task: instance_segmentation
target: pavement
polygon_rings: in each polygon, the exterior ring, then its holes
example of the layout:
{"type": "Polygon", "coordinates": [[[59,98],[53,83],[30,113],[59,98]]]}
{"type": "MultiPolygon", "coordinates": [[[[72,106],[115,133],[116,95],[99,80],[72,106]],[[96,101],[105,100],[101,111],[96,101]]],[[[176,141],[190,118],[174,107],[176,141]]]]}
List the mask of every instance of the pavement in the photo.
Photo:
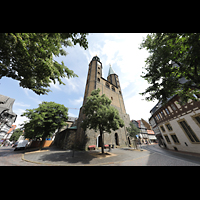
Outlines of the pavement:
{"type": "Polygon", "coordinates": [[[13,151],[14,149],[10,147],[0,147],[0,166],[200,166],[200,154],[195,154],[173,151],[161,148],[156,144],[154,145],[142,145],[140,148],[142,149],[135,149],[127,147],[121,148],[115,148],[110,150],[110,153],[108,149],[105,149],[105,154],[101,155],[101,149],[89,151],[75,151],[73,155],[73,150],[62,150],[55,147],[51,147],[45,148],[40,151],[37,149],[30,149],[15,151],[13,151]]]}
{"type": "Polygon", "coordinates": [[[26,152],[22,155],[22,160],[32,163],[36,164],[61,166],[85,166],[106,165],[120,163],[129,160],[135,160],[149,155],[150,152],[149,152],[145,150],[135,149],[127,147],[123,148],[118,148],[112,149],[109,153],[109,149],[105,149],[105,154],[101,155],[101,149],[97,150],[85,151],[75,151],[73,157],[73,151],[71,150],[62,150],[58,149],[55,147],[50,147],[48,148],[40,151],[38,150],[26,152]]]}

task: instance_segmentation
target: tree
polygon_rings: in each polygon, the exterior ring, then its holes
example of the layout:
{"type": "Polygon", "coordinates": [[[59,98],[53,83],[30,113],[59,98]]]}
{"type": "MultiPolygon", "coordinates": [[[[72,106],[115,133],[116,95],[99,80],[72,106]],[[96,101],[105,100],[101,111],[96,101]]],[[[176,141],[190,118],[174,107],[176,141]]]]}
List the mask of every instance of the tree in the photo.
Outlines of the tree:
{"type": "Polygon", "coordinates": [[[129,136],[135,138],[136,136],[140,131],[131,121],[130,124],[129,122],[130,127],[126,127],[127,130],[129,134],[129,136]]]}
{"type": "Polygon", "coordinates": [[[18,129],[15,129],[13,134],[12,135],[9,140],[12,141],[17,141],[19,138],[23,133],[23,132],[20,128],[16,128],[18,129]]]}
{"type": "Polygon", "coordinates": [[[148,81],[149,84],[151,84],[141,95],[149,94],[151,95],[145,98],[147,100],[161,100],[164,104],[168,98],[176,94],[179,95],[181,104],[186,103],[188,99],[192,99],[196,101],[195,95],[199,95],[200,83],[200,33],[156,33],[152,34],[148,34],[141,44],[140,49],[144,48],[149,51],[150,55],[146,60],[145,68],[146,72],[141,77],[148,81]],[[183,81],[184,78],[187,81],[183,81]]]}
{"type": "Polygon", "coordinates": [[[54,60],[53,56],[68,55],[63,48],[64,47],[72,46],[78,44],[85,49],[89,48],[88,47],[88,43],[86,37],[86,33],[23,33],[0,33],[0,79],[5,76],[18,80],[21,87],[30,89],[39,95],[42,94],[46,94],[52,90],[45,89],[50,86],[51,81],[55,84],[56,79],[60,84],[66,85],[61,79],[65,77],[69,78],[78,76],[74,72],[64,65],[64,63],[62,60],[61,64],[54,60]]]}
{"type": "MultiPolygon", "coordinates": [[[[127,132],[128,132],[130,137],[136,139],[137,139],[136,136],[139,132],[140,134],[140,130],[131,122],[128,124],[131,126],[127,127],[126,126],[127,132]]],[[[137,149],[137,142],[135,142],[135,145],[137,149]]]]}
{"type": "Polygon", "coordinates": [[[87,128],[92,129],[96,130],[95,131],[99,130],[100,132],[101,143],[102,155],[104,152],[104,131],[111,133],[111,130],[116,130],[124,126],[124,121],[120,118],[118,110],[111,106],[111,100],[103,94],[102,96],[99,95],[100,89],[98,88],[97,90],[93,90],[91,94],[91,96],[87,97],[87,101],[83,107],[84,108],[83,113],[84,113],[86,118],[82,122],[81,126],[84,130],[84,132],[87,128]]]}
{"type": "Polygon", "coordinates": [[[24,122],[23,126],[25,134],[25,138],[31,138],[29,139],[36,138],[42,138],[42,143],[41,141],[40,149],[41,149],[44,143],[46,138],[51,136],[56,130],[56,129],[61,128],[61,127],[66,125],[66,121],[68,118],[68,109],[64,105],[58,104],[54,102],[45,102],[45,101],[40,104],[38,108],[34,109],[26,109],[26,113],[25,111],[21,116],[25,116],[31,120],[27,122],[24,122]]]}

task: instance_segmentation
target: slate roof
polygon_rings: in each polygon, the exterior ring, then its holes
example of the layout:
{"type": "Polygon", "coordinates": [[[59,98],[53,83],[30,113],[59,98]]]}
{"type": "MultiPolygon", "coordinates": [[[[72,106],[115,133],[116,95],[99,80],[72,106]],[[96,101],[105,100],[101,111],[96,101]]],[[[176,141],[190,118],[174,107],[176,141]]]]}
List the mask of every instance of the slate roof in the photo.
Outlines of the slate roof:
{"type": "Polygon", "coordinates": [[[115,74],[115,73],[111,66],[110,66],[108,74],[108,76],[111,74],[115,74]]]}

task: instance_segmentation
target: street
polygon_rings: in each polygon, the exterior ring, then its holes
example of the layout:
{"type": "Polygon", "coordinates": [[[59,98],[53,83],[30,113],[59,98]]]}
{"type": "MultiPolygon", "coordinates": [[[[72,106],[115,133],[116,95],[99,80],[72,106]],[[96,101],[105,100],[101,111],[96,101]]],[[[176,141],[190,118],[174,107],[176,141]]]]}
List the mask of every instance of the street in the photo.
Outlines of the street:
{"type": "Polygon", "coordinates": [[[13,151],[14,149],[10,147],[0,147],[0,166],[47,166],[51,165],[62,166],[74,165],[83,166],[83,165],[88,166],[96,165],[103,166],[200,166],[200,156],[195,156],[191,155],[160,148],[157,144],[155,145],[143,145],[141,148],[142,151],[129,148],[116,148],[111,150],[111,152],[105,151],[111,155],[107,156],[101,157],[100,150],[85,152],[75,152],[75,156],[73,158],[71,150],[67,150],[67,151],[54,148],[49,148],[48,150],[38,151],[27,152],[23,150],[17,151],[13,151]],[[22,157],[25,159],[24,161],[22,157]]]}
{"type": "Polygon", "coordinates": [[[109,165],[110,166],[114,166],[112,165],[119,166],[199,166],[200,164],[200,157],[191,155],[188,155],[183,153],[172,151],[165,149],[161,148],[157,145],[144,145],[140,148],[149,152],[147,155],[136,159],[124,161],[125,162],[120,162],[109,165]]]}
{"type": "Polygon", "coordinates": [[[38,164],[26,162],[21,159],[24,152],[23,150],[15,151],[14,152],[14,148],[10,147],[0,147],[0,166],[41,166],[38,164]]]}

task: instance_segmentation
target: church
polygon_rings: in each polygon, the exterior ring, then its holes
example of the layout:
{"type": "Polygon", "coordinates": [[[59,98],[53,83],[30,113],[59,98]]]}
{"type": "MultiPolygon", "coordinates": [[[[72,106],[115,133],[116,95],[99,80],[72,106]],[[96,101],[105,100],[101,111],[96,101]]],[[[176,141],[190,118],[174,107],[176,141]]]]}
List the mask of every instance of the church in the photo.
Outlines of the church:
{"type": "MultiPolygon", "coordinates": [[[[126,127],[128,127],[130,122],[130,117],[126,112],[123,97],[118,75],[114,71],[110,65],[108,74],[107,79],[102,77],[102,72],[103,66],[98,56],[94,56],[90,62],[88,72],[85,89],[84,97],[83,101],[83,105],[86,103],[87,97],[91,95],[91,92],[95,89],[100,89],[100,95],[104,94],[112,100],[111,106],[117,109],[121,118],[124,122],[125,126],[115,131],[111,131],[110,134],[106,132],[104,134],[104,144],[110,144],[116,147],[121,145],[121,147],[130,145],[131,143],[126,127]]],[[[97,147],[101,147],[100,140],[100,131],[95,132],[93,129],[84,131],[80,125],[84,118],[85,117],[82,110],[83,106],[80,109],[79,116],[77,122],[77,129],[75,138],[75,142],[77,147],[83,150],[87,150],[89,146],[94,145],[97,147]]]]}

